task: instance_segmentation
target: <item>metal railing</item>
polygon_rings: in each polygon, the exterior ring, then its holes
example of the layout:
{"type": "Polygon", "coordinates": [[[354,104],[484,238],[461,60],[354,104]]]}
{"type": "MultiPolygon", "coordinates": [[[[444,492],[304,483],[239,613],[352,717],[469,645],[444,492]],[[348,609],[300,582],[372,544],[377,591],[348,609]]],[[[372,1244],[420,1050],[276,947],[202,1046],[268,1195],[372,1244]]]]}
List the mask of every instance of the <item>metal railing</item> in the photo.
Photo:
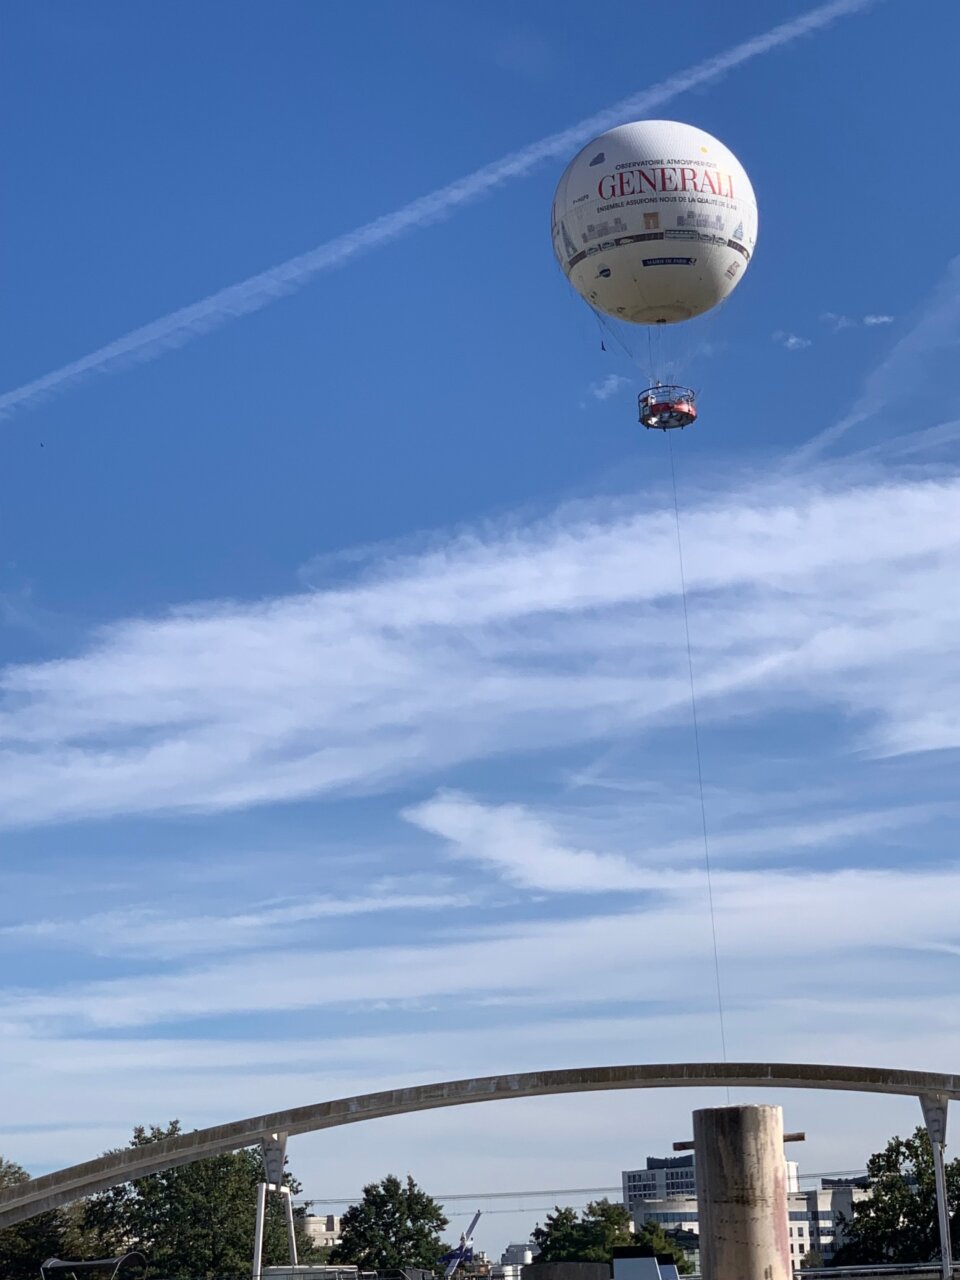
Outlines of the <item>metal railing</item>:
{"type": "MultiPolygon", "coordinates": [[[[843,1267],[802,1268],[794,1272],[795,1280],[858,1280],[873,1277],[887,1277],[887,1280],[893,1280],[897,1277],[924,1276],[942,1276],[941,1262],[907,1264],[901,1263],[875,1264],[843,1267]]],[[[957,1277],[960,1273],[954,1269],[953,1275],[957,1277]]]]}

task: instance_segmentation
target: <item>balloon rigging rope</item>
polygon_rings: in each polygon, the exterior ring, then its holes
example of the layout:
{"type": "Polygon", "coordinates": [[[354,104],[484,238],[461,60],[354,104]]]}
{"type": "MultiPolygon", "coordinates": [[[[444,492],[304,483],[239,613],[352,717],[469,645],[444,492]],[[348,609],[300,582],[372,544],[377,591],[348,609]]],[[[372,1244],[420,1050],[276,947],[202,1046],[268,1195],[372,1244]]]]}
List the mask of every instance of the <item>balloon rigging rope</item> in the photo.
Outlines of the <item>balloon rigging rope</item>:
{"type": "MultiPolygon", "coordinates": [[[[666,431],[667,436],[675,514],[679,569],[690,688],[693,733],[695,746],[707,892],[708,896],[722,1060],[726,1064],[727,1054],[723,1000],[709,842],[698,718],[684,566],[676,472],[671,432],[666,431]]],[[[730,1103],[730,1091],[727,1087],[727,1102],[730,1103]]]]}
{"type": "Polygon", "coordinates": [[[637,364],[637,358],[618,331],[613,328],[604,315],[591,306],[602,335],[604,333],[614,342],[618,345],[632,364],[637,364]]]}

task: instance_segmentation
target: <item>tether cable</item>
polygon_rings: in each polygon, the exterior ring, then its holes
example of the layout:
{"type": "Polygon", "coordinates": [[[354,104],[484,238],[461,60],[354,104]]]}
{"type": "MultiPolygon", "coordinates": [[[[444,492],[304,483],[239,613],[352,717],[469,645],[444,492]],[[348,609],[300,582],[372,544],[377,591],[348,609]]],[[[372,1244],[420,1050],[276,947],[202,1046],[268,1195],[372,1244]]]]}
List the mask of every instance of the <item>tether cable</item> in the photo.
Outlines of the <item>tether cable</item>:
{"type": "MultiPolygon", "coordinates": [[[[687,598],[675,462],[670,431],[666,431],[667,436],[674,504],[683,616],[688,664],[693,730],[696,758],[707,890],[710,916],[722,1060],[727,1063],[727,1052],[718,941],[716,925],[707,817],[704,790],[702,762],[687,598]]],[[[730,1100],[729,1087],[726,1091],[728,1104],[730,1100]]]]}

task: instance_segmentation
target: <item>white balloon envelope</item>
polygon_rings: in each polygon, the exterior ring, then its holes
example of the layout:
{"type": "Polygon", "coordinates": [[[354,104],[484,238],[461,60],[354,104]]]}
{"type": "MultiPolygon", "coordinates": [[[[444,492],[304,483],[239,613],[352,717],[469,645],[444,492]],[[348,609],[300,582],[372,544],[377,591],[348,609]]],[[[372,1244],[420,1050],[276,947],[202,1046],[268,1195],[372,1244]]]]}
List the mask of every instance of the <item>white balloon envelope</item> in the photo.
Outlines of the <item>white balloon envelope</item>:
{"type": "Polygon", "coordinates": [[[570,163],[557,186],[552,213],[553,247],[559,263],[576,291],[594,308],[610,316],[640,324],[674,323],[702,314],[723,301],[740,281],[755,248],[758,223],[756,200],[749,179],[736,157],[719,141],[695,126],[669,121],[644,121],[616,127],[591,142],[570,163]]]}

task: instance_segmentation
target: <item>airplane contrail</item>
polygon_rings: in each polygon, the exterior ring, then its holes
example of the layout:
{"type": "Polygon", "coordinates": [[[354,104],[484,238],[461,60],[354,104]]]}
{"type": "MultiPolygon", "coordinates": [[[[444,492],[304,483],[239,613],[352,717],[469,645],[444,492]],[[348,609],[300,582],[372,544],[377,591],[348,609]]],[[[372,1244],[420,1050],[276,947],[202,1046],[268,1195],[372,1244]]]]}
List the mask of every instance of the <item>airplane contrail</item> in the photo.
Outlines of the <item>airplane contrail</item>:
{"type": "MultiPolygon", "coordinates": [[[[806,466],[821,455],[850,430],[870,420],[900,400],[902,386],[914,377],[925,358],[955,345],[960,327],[960,254],[949,262],[941,281],[912,324],[887,353],[881,363],[866,378],[860,393],[851,408],[841,419],[815,434],[788,455],[787,462],[791,469],[806,466]]],[[[941,411],[948,407],[940,404],[941,411]]]]}
{"type": "Polygon", "coordinates": [[[870,7],[878,0],[832,0],[814,9],[678,73],[654,87],[624,99],[570,127],[491,162],[472,173],[296,257],[140,327],[89,354],[0,395],[0,420],[10,418],[19,410],[33,406],[93,373],[106,374],[134,363],[146,362],[302,287],[316,275],[342,265],[365,252],[390,243],[406,233],[437,222],[515,178],[524,176],[545,160],[566,157],[598,133],[661,106],[689,90],[715,80],[740,65],[832,24],[835,20],[870,7]]]}

